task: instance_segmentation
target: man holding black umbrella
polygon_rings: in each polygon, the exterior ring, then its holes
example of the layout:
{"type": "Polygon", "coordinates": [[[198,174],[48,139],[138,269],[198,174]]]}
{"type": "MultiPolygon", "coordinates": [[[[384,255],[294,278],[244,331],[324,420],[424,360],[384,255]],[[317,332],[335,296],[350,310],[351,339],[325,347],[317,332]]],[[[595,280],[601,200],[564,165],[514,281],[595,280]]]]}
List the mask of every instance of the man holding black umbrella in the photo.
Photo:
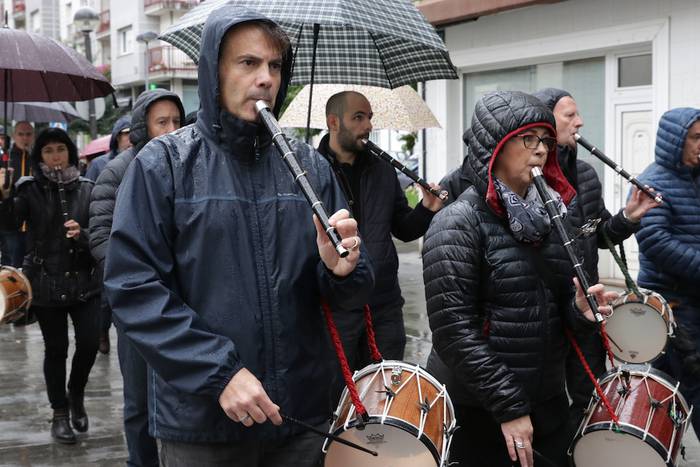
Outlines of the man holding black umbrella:
{"type": "MultiPolygon", "coordinates": [[[[21,121],[15,124],[13,135],[13,145],[6,156],[8,160],[3,160],[3,166],[7,163],[10,175],[8,181],[12,188],[21,177],[30,175],[30,168],[29,153],[34,141],[34,128],[29,122],[21,121]]],[[[25,251],[25,235],[22,226],[16,226],[10,217],[0,219],[0,264],[11,266],[17,268],[21,267],[25,251]]],[[[0,183],[5,184],[5,180],[0,180],[0,183]]]]}
{"type": "Polygon", "coordinates": [[[161,462],[167,466],[315,466],[322,440],[295,425],[281,424],[284,414],[319,428],[326,427],[330,415],[329,386],[333,369],[332,351],[324,326],[319,304],[323,296],[336,313],[354,309],[366,302],[374,277],[360,245],[355,221],[348,218],[342,193],[328,164],[309,145],[294,143],[296,155],[324,204],[349,256],[341,259],[317,222],[314,228],[309,207],[263,127],[257,123],[256,101],[263,100],[277,113],[283,101],[289,79],[291,52],[287,36],[273,23],[259,14],[228,4],[211,15],[204,28],[198,74],[201,105],[196,123],[149,142],[132,162],[119,189],[106,262],[105,285],[116,326],[123,331],[153,370],[149,382],[154,397],[150,405],[151,434],[162,440],[161,462]]]}

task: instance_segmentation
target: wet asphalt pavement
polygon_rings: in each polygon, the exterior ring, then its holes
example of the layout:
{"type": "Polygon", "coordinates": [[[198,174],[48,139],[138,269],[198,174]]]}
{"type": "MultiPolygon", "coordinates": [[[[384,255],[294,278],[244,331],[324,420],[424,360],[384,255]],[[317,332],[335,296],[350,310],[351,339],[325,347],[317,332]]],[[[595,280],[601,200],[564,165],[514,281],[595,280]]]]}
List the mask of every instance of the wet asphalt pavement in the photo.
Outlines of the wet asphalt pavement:
{"type": "MultiPolygon", "coordinates": [[[[58,466],[62,467],[77,466],[123,466],[126,460],[126,448],[122,433],[122,384],[116,352],[116,337],[112,329],[112,352],[107,356],[99,354],[87,386],[85,405],[90,418],[90,428],[87,434],[78,434],[78,443],[69,447],[53,443],[49,433],[51,412],[45,391],[42,372],[43,356],[43,344],[38,324],[26,328],[0,327],[0,466],[58,466]]],[[[422,364],[426,362],[430,347],[430,336],[425,309],[420,256],[415,242],[399,246],[401,264],[399,276],[406,304],[404,310],[407,335],[406,361],[422,364]]],[[[700,466],[700,445],[690,430],[685,439],[687,460],[680,466],[700,466]]]]}

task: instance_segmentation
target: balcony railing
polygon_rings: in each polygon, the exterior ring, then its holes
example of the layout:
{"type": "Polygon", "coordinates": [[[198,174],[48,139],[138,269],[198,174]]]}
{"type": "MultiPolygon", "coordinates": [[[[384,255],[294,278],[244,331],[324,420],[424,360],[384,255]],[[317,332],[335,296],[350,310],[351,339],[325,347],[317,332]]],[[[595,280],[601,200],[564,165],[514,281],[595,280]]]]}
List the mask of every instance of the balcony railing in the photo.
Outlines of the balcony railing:
{"type": "Polygon", "coordinates": [[[197,65],[182,51],[172,46],[157,46],[149,49],[149,73],[171,72],[182,71],[197,71],[197,65]]]}
{"type": "Polygon", "coordinates": [[[12,4],[13,6],[13,15],[24,13],[26,8],[25,5],[25,0],[13,0],[12,4]]]}
{"type": "Polygon", "coordinates": [[[158,6],[165,9],[188,9],[198,5],[202,1],[198,0],[144,0],[144,8],[147,9],[151,7],[158,6]]]}
{"type": "Polygon", "coordinates": [[[105,10],[100,13],[100,20],[98,28],[96,32],[99,34],[100,33],[107,31],[109,31],[110,25],[110,10],[105,10]]]}

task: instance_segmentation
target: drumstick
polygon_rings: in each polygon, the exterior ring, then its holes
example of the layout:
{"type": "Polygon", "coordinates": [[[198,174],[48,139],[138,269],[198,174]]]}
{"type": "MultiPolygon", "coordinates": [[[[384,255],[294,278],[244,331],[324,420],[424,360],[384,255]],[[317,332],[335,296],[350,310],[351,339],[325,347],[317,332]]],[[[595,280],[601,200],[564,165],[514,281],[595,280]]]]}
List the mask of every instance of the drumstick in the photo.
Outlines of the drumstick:
{"type": "Polygon", "coordinates": [[[375,451],[370,450],[359,445],[318,429],[302,421],[286,415],[280,413],[280,416],[285,420],[303,427],[312,432],[324,437],[340,443],[355,449],[363,451],[376,457],[379,454],[375,451]]]}

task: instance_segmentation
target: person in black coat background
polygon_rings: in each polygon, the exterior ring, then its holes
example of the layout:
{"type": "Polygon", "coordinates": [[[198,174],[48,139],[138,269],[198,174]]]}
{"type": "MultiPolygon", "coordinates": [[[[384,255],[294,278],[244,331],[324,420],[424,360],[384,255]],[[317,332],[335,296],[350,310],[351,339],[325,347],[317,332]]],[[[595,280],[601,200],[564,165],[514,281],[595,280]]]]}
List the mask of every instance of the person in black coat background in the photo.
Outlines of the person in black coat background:
{"type": "MultiPolygon", "coordinates": [[[[554,113],[557,129],[557,156],[559,164],[565,176],[577,192],[577,196],[570,207],[569,225],[577,231],[587,222],[597,219],[601,220],[594,234],[577,236],[577,246],[583,257],[583,266],[590,282],[595,284],[599,279],[598,268],[598,248],[608,249],[605,235],[615,244],[619,244],[639,230],[641,218],[651,209],[659,205],[653,200],[634,187],[626,206],[613,216],[606,208],[600,182],[593,166],[577,157],[577,144],[573,136],[583,125],[583,121],[579,113],[577,103],[567,91],[554,88],[546,88],[532,93],[554,113]]],[[[571,351],[567,361],[567,390],[572,400],[571,409],[571,430],[575,431],[591,398],[593,391],[593,385],[575,352],[571,351]]],[[[576,336],[586,359],[596,377],[600,377],[606,370],[606,357],[600,334],[595,333],[584,336],[576,336]]]]}
{"type": "MultiPolygon", "coordinates": [[[[406,341],[402,309],[404,303],[398,281],[398,257],[391,235],[405,242],[417,239],[425,233],[435,213],[442,208],[442,201],[421,187],[423,199],[415,208],[411,208],[400,185],[394,168],[389,164],[373,157],[365,151],[361,139],[368,139],[372,128],[372,111],[370,103],[361,93],[346,91],[331,96],[326,105],[326,115],[329,132],[321,141],[318,150],[331,164],[357,223],[365,246],[370,256],[375,274],[375,286],[369,302],[377,344],[385,360],[403,360],[406,341]]],[[[336,321],[351,369],[359,369],[371,363],[367,344],[363,310],[337,316],[336,321]]]]}
{"type": "MultiPolygon", "coordinates": [[[[89,252],[88,211],[92,181],[79,177],[77,148],[64,131],[54,127],[40,132],[31,154],[33,176],[19,179],[13,197],[8,190],[2,189],[1,216],[12,216],[18,225],[27,222],[29,239],[23,269],[32,286],[33,298],[32,310],[37,316],[45,343],[44,373],[49,400],[54,413],[52,421],[51,434],[59,443],[76,443],[76,437],[68,421],[69,411],[73,427],[80,432],[88,431],[88,420],[84,405],[84,390],[98,350],[99,302],[99,286],[92,257],[89,252]],[[69,343],[67,319],[70,315],[75,331],[75,347],[66,394],[66,361],[69,343]],[[61,197],[62,193],[67,205],[64,212],[61,197]]],[[[4,170],[0,170],[0,177],[4,177],[4,170]]]]}
{"type": "MultiPolygon", "coordinates": [[[[530,173],[532,167],[540,167],[559,210],[564,216],[575,192],[563,175],[555,157],[556,134],[553,114],[538,99],[520,92],[497,92],[488,94],[477,102],[471,126],[464,138],[470,149],[466,165],[474,185],[435,217],[426,235],[423,253],[425,291],[433,345],[427,369],[446,384],[455,405],[457,424],[462,427],[453,437],[450,460],[472,467],[510,466],[517,459],[523,467],[533,466],[533,447],[557,466],[566,466],[568,403],[564,382],[567,348],[564,327],[594,332],[593,316],[580,289],[574,296],[572,267],[534,188],[530,173]]],[[[595,293],[603,313],[610,313],[609,301],[617,296],[597,284],[589,290],[595,293]]]]}
{"type": "MultiPolygon", "coordinates": [[[[184,116],[184,109],[178,96],[174,93],[161,89],[143,91],[139,96],[134,105],[129,136],[132,146],[109,161],[98,177],[91,195],[90,210],[90,246],[92,255],[96,259],[100,273],[104,271],[105,258],[108,247],[118,189],[129,166],[142,148],[152,139],[179,129],[184,116]]],[[[123,389],[124,401],[124,430],[129,453],[128,466],[158,466],[158,454],[156,441],[148,433],[147,390],[147,365],[141,356],[118,328],[118,339],[117,346],[120,365],[124,383],[123,389]]],[[[108,302],[102,305],[109,310],[108,302]]]]}

